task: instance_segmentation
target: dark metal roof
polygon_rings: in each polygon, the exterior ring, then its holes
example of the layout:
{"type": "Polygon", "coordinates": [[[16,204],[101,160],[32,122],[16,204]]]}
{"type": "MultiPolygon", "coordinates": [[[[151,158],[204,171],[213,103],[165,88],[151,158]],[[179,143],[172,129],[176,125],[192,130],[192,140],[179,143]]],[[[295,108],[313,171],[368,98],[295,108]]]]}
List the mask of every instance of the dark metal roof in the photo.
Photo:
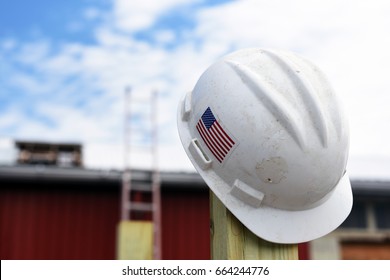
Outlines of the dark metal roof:
{"type": "Polygon", "coordinates": [[[13,180],[50,180],[73,181],[88,181],[105,180],[115,182],[119,180],[121,173],[117,171],[113,171],[93,170],[81,168],[68,168],[45,165],[16,165],[14,166],[0,166],[0,179],[13,180]]]}
{"type": "MultiPolygon", "coordinates": [[[[73,167],[61,167],[46,165],[0,165],[0,181],[27,181],[31,182],[48,181],[53,181],[65,183],[94,183],[92,182],[119,184],[121,181],[122,171],[116,170],[107,170],[89,169],[73,167]]],[[[202,178],[196,173],[162,172],[160,174],[162,187],[172,187],[205,188],[207,187],[202,178]]],[[[150,180],[151,176],[151,172],[143,170],[132,170],[132,179],[137,182],[142,182],[150,180]]]]}
{"type": "Polygon", "coordinates": [[[389,196],[390,194],[390,181],[365,180],[351,180],[353,191],[355,195],[365,196],[374,196],[378,197],[383,196],[389,196]]]}
{"type": "MultiPolygon", "coordinates": [[[[0,165],[0,181],[27,181],[31,182],[48,181],[53,181],[67,183],[92,183],[96,182],[103,183],[105,182],[119,185],[121,181],[122,171],[118,170],[105,170],[78,168],[70,168],[40,165],[14,165],[10,166],[4,165],[0,165]]],[[[160,175],[163,188],[174,188],[203,189],[207,187],[200,175],[196,173],[176,172],[161,172],[160,175]]],[[[364,196],[390,196],[390,181],[360,180],[351,180],[353,191],[355,195],[364,196]]],[[[132,175],[133,181],[142,182],[150,180],[152,173],[144,170],[133,170],[132,175]]]]}

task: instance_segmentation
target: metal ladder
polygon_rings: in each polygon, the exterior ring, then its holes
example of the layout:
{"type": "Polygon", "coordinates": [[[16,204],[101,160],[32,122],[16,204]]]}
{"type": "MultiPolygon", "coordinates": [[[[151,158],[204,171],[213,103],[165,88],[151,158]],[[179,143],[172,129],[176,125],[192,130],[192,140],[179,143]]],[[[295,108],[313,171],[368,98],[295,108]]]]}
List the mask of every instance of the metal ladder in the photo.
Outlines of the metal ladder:
{"type": "Polygon", "coordinates": [[[122,177],[121,206],[121,220],[152,220],[153,226],[153,258],[157,260],[161,258],[161,196],[160,188],[161,184],[158,165],[157,134],[157,92],[152,92],[149,99],[141,100],[133,98],[131,92],[131,88],[127,87],[125,90],[125,108],[124,131],[124,171],[122,177]],[[131,157],[135,147],[140,143],[135,143],[134,137],[140,128],[144,130],[144,136],[147,135],[147,144],[142,147],[149,156],[150,163],[148,171],[140,171],[136,177],[136,171],[132,168],[131,157]],[[141,116],[134,111],[139,106],[146,106],[150,111],[141,116]]]}

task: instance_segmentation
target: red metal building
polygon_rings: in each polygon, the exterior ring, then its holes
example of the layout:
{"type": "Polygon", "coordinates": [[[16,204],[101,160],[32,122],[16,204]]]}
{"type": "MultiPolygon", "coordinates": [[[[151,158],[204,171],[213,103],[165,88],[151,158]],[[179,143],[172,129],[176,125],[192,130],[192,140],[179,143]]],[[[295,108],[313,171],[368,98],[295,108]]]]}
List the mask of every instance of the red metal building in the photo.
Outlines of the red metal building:
{"type": "MultiPolygon", "coordinates": [[[[120,218],[120,203],[121,171],[112,171],[89,170],[80,168],[64,168],[53,166],[17,165],[19,166],[0,166],[0,259],[116,259],[117,228],[120,218]]],[[[369,259],[390,259],[390,188],[388,182],[367,182],[357,181],[352,183],[354,191],[355,203],[351,214],[341,228],[323,240],[319,239],[314,242],[299,245],[299,259],[318,258],[369,259]]],[[[162,187],[162,259],[210,259],[209,222],[209,190],[199,175],[190,173],[161,173],[162,187]]],[[[133,171],[133,178],[142,181],[147,171],[133,171]]]]}
{"type": "MultiPolygon", "coordinates": [[[[116,259],[116,231],[120,216],[120,173],[115,171],[102,171],[44,166],[2,166],[0,170],[0,259],[116,259]]],[[[208,190],[199,177],[189,174],[177,174],[163,173],[162,178],[162,217],[163,259],[209,259],[209,215],[208,190]]],[[[133,177],[143,176],[143,172],[134,172],[133,177]]]]}

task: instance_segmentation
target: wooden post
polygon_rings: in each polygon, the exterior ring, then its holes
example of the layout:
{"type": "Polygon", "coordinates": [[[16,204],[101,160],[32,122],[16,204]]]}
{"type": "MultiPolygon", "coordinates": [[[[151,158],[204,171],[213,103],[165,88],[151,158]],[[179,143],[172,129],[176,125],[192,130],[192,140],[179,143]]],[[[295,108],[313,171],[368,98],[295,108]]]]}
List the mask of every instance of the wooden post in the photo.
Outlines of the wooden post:
{"type": "Polygon", "coordinates": [[[297,244],[277,244],[266,241],[256,236],[243,225],[241,223],[222,203],[211,190],[210,193],[210,210],[211,248],[211,258],[215,260],[298,260],[298,248],[297,244]]]}

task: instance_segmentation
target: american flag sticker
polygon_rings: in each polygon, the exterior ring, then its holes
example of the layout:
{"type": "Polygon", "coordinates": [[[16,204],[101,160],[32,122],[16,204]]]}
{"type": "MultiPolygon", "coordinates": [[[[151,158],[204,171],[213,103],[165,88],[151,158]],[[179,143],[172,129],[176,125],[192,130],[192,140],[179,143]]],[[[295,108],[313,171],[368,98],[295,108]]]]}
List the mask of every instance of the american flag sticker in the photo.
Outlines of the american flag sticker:
{"type": "Polygon", "coordinates": [[[211,152],[220,163],[221,163],[228,154],[235,144],[235,142],[229,134],[224,130],[220,124],[216,119],[209,106],[201,117],[197,123],[196,127],[201,137],[211,152]]]}

